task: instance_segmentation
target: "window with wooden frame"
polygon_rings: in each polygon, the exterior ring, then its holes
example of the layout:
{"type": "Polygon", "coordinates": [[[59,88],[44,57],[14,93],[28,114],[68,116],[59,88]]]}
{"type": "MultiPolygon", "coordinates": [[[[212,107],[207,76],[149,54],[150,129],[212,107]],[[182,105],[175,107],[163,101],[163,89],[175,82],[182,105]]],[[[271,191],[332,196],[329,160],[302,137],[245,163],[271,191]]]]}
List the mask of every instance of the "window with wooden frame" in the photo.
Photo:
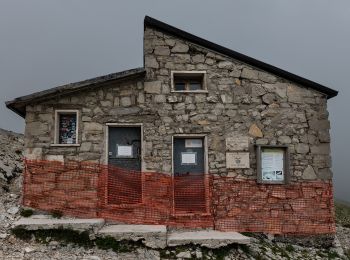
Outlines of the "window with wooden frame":
{"type": "Polygon", "coordinates": [[[204,71],[172,71],[172,91],[175,92],[207,92],[206,83],[206,72],[204,71]]]}
{"type": "Polygon", "coordinates": [[[55,113],[55,134],[54,145],[70,146],[79,145],[78,143],[79,115],[79,111],[77,110],[56,110],[55,113]]]}

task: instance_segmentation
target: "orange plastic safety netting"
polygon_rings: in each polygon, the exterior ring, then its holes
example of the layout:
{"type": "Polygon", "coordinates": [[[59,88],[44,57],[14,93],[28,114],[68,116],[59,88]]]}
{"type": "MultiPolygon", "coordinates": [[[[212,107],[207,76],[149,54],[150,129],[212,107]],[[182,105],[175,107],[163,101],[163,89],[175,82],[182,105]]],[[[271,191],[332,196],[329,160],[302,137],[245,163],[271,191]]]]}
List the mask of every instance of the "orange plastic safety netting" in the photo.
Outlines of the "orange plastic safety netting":
{"type": "Polygon", "coordinates": [[[278,234],[319,234],[335,232],[332,181],[298,182],[286,185],[279,185],[257,184],[255,180],[238,180],[234,178],[210,175],[196,175],[174,176],[162,173],[129,171],[112,166],[93,163],[77,162],[30,161],[26,159],[23,190],[23,205],[47,211],[59,211],[67,215],[81,217],[99,217],[119,222],[134,224],[162,224],[176,227],[197,228],[205,228],[209,227],[224,231],[267,232],[278,234]]]}

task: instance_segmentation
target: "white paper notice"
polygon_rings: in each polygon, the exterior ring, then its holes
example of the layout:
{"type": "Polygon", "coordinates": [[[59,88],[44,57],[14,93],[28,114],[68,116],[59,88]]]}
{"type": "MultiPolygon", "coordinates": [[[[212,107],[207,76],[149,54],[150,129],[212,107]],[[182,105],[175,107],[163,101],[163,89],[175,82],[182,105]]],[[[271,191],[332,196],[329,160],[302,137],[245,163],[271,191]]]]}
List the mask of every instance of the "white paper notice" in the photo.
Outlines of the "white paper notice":
{"type": "Polygon", "coordinates": [[[279,181],[283,181],[284,179],[284,169],[283,165],[284,155],[284,151],[281,149],[264,149],[261,154],[262,166],[262,179],[264,180],[279,181]]]}
{"type": "Polygon", "coordinates": [[[196,164],[196,153],[194,152],[182,152],[181,155],[181,164],[196,164]]]}
{"type": "Polygon", "coordinates": [[[133,153],[132,155],[132,146],[117,145],[117,156],[120,157],[132,157],[133,153]]]}

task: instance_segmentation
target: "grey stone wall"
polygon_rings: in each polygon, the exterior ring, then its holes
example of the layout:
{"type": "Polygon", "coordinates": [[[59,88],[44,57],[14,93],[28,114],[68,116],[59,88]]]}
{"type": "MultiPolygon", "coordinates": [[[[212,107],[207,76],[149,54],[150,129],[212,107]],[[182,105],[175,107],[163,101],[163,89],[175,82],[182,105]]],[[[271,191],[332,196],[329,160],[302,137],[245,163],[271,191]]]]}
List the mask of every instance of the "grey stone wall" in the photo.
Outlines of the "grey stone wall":
{"type": "Polygon", "coordinates": [[[105,124],[114,122],[123,123],[143,123],[143,170],[171,173],[171,148],[172,136],[178,134],[206,134],[208,139],[208,165],[210,173],[254,179],[256,174],[255,144],[285,144],[289,146],[291,157],[291,168],[292,180],[307,179],[328,179],[332,177],[331,171],[329,126],[326,97],[322,94],[303,87],[209,50],[162,33],[146,27],[144,38],[144,47],[146,78],[122,83],[111,83],[89,91],[64,97],[27,107],[25,139],[28,157],[73,160],[90,160],[105,163],[105,124]],[[54,109],[80,109],[80,147],[50,147],[54,137],[54,109]],[[203,70],[207,72],[207,83],[208,93],[171,93],[171,70],[203,70]],[[250,169],[226,169],[226,138],[237,135],[249,137],[250,169]]]}

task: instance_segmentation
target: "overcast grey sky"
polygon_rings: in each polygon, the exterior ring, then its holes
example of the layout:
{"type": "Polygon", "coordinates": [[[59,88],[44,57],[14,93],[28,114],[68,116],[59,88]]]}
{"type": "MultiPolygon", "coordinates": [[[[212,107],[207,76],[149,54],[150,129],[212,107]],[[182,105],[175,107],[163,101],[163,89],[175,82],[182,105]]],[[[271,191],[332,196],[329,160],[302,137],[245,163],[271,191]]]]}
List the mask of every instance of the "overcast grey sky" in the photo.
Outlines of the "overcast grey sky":
{"type": "Polygon", "coordinates": [[[350,139],[350,89],[348,85],[350,74],[350,1],[346,0],[331,1],[321,0],[263,0],[218,1],[190,0],[175,1],[157,0],[100,1],[94,0],[21,0],[0,0],[0,128],[23,132],[24,120],[5,108],[4,101],[20,96],[59,85],[136,67],[142,66],[143,16],[148,15],[204,38],[330,87],[340,91],[339,96],[329,101],[332,142],[333,170],[335,178],[335,192],[337,197],[350,201],[350,174],[348,170],[350,139]]]}

